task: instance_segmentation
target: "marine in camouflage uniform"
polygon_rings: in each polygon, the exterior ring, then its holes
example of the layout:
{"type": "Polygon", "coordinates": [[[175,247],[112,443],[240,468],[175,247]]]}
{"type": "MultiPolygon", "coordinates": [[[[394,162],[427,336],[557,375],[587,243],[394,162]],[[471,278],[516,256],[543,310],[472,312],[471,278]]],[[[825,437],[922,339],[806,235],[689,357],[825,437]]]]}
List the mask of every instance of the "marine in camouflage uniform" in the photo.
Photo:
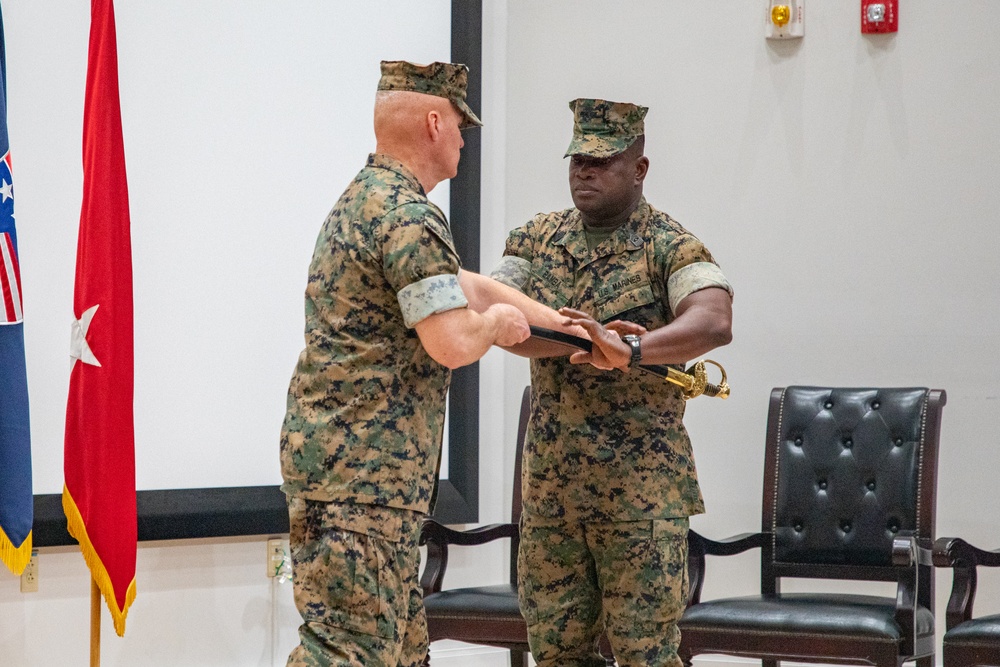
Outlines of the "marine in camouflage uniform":
{"type": "MultiPolygon", "coordinates": [[[[445,216],[427,197],[416,175],[399,160],[373,153],[326,218],[316,243],[305,297],[306,343],[291,380],[281,438],[282,488],[288,499],[295,599],[303,620],[299,643],[287,662],[297,667],[419,665],[427,653],[427,632],[418,580],[419,556],[417,541],[421,516],[429,511],[440,455],[445,401],[452,373],[426,352],[413,326],[429,316],[468,305],[458,281],[460,263],[445,216]]],[[[421,66],[403,62],[383,62],[379,90],[416,92],[448,98],[463,115],[462,126],[482,125],[465,102],[466,66],[443,63],[421,66]]]]}
{"type": "MultiPolygon", "coordinates": [[[[524,454],[523,509],[518,564],[520,605],[527,622],[532,653],[539,666],[604,665],[592,647],[605,628],[619,666],[681,665],[676,652],[680,637],[676,625],[685,605],[688,516],[704,511],[690,442],[682,421],[685,403],[678,387],[643,372],[604,371],[589,365],[572,365],[564,356],[531,360],[532,407],[524,454]]],[[[641,197],[641,183],[635,209],[616,229],[585,229],[578,208],[540,215],[509,234],[504,258],[491,276],[554,308],[567,306],[590,314],[598,321],[628,320],[653,331],[671,324],[681,301],[701,289],[721,288],[731,294],[730,285],[704,245],[668,215],[653,208],[641,197]]],[[[575,117],[574,136],[566,156],[585,156],[599,160],[619,155],[643,135],[645,108],[629,104],[583,99],[569,103],[575,117]]]]}

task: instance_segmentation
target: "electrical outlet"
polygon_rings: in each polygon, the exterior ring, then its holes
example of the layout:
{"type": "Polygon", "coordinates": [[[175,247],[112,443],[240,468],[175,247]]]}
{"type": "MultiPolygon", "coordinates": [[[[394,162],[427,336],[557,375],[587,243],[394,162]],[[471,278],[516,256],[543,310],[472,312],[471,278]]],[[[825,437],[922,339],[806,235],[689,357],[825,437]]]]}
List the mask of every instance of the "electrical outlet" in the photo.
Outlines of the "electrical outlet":
{"type": "Polygon", "coordinates": [[[23,593],[36,592],[39,590],[38,577],[38,550],[33,550],[29,561],[22,573],[20,579],[20,591],[23,593]]]}
{"type": "Polygon", "coordinates": [[[279,538],[275,538],[267,540],[267,577],[272,578],[280,574],[285,563],[288,546],[287,541],[279,538]]]}

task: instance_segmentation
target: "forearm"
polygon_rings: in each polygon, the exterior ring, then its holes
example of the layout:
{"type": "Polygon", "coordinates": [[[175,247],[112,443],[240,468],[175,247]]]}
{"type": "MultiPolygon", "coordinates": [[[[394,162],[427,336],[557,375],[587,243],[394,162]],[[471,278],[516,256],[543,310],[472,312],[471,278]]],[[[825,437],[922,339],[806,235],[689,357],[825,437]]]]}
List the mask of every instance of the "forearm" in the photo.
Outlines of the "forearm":
{"type": "Polygon", "coordinates": [[[450,367],[455,368],[473,363],[482,357],[490,347],[496,343],[501,327],[501,322],[496,309],[488,308],[481,313],[470,309],[455,312],[460,314],[454,326],[455,331],[453,341],[449,346],[454,358],[450,367]]]}
{"type": "Polygon", "coordinates": [[[724,290],[709,289],[689,297],[692,301],[679,311],[676,318],[668,325],[641,335],[642,364],[681,364],[697,358],[718,347],[728,344],[732,339],[732,323],[731,300],[724,290]]]}
{"type": "Polygon", "coordinates": [[[576,327],[569,327],[567,318],[551,308],[535,301],[521,292],[505,284],[486,276],[476,273],[463,270],[459,273],[459,283],[468,300],[471,309],[481,312],[496,303],[507,303],[521,310],[530,324],[577,335],[585,335],[576,327]]]}
{"type": "Polygon", "coordinates": [[[528,337],[528,327],[522,313],[507,304],[495,304],[481,313],[469,308],[458,308],[434,314],[417,323],[415,329],[424,348],[435,361],[453,369],[473,363],[483,356],[492,345],[511,346],[528,337]]]}
{"type": "MultiPolygon", "coordinates": [[[[505,284],[486,276],[462,270],[459,275],[459,282],[472,309],[484,309],[495,303],[506,303],[520,309],[530,324],[588,339],[589,335],[583,328],[569,324],[567,317],[548,307],[535,301],[521,292],[505,284]]],[[[516,345],[503,347],[507,351],[526,358],[538,358],[564,356],[570,355],[574,351],[566,346],[533,338],[516,345]]]]}
{"type": "Polygon", "coordinates": [[[728,343],[731,339],[709,334],[697,326],[675,326],[671,324],[656,330],[648,332],[640,337],[642,349],[642,363],[655,365],[670,364],[682,364],[700,357],[710,351],[728,343]]]}

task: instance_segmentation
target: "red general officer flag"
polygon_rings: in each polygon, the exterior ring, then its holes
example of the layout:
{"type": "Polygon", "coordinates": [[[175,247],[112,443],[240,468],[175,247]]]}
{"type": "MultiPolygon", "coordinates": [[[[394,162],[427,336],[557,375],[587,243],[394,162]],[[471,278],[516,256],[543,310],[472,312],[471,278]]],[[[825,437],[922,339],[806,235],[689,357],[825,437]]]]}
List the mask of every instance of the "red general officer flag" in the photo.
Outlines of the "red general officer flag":
{"type": "Polygon", "coordinates": [[[92,0],[91,26],[84,117],[83,148],[84,184],[78,243],[71,352],[72,362],[65,435],[65,482],[63,501],[70,534],[79,541],[83,556],[110,609],[117,634],[123,635],[128,609],[134,599],[137,532],[133,408],[133,310],[130,224],[118,82],[113,0],[92,0]]]}

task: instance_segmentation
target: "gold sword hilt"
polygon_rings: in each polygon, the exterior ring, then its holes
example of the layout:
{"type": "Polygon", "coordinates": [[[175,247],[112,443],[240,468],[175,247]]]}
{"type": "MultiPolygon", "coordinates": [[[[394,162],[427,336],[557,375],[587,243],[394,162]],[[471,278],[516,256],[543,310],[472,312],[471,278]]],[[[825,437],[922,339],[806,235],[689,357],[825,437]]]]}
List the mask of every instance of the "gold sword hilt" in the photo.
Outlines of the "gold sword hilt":
{"type": "Polygon", "coordinates": [[[725,399],[729,398],[730,392],[726,372],[722,365],[710,359],[705,359],[694,364],[685,371],[680,371],[668,367],[668,373],[665,380],[681,387],[684,399],[688,400],[703,395],[725,399]],[[717,367],[721,374],[721,381],[716,384],[709,383],[706,364],[711,364],[717,367]]]}

